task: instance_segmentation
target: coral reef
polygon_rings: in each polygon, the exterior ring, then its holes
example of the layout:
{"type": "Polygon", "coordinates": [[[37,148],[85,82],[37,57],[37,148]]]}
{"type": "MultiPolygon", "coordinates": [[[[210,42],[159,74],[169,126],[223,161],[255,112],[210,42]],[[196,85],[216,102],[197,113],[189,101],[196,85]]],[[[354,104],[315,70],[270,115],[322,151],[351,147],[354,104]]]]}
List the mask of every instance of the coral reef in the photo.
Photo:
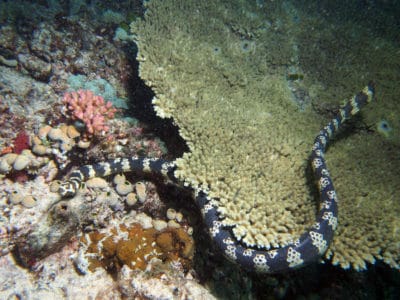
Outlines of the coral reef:
{"type": "Polygon", "coordinates": [[[87,76],[81,75],[71,75],[67,80],[70,89],[74,91],[83,90],[90,90],[96,95],[103,97],[105,100],[109,101],[114,105],[112,106],[118,108],[129,109],[125,99],[119,98],[117,96],[117,92],[113,86],[106,80],[101,78],[95,78],[91,81],[87,76]]]}
{"type": "MultiPolygon", "coordinates": [[[[63,15],[63,4],[50,10],[37,9],[41,4],[18,1],[0,4],[2,23],[0,27],[0,170],[0,253],[1,285],[0,298],[102,298],[141,297],[145,294],[151,297],[156,291],[165,295],[189,295],[196,293],[213,297],[189,272],[192,272],[193,240],[189,233],[193,230],[179,211],[177,219],[168,219],[165,215],[165,204],[159,199],[154,183],[125,178],[113,187],[107,180],[96,178],[81,189],[77,197],[68,201],[60,201],[57,191],[57,181],[50,182],[71,168],[91,160],[98,160],[123,154],[128,155],[160,156],[166,153],[163,143],[133,118],[112,119],[94,126],[94,134],[109,129],[104,136],[82,132],[78,122],[70,124],[74,111],[63,110],[62,94],[71,88],[68,80],[74,74],[82,74],[89,85],[106,83],[104,93],[120,101],[128,95],[124,87],[130,75],[130,59],[126,59],[122,47],[126,42],[112,41],[114,34],[111,24],[104,27],[102,22],[86,23],[85,18],[77,19],[63,15]],[[116,257],[114,262],[119,264],[119,271],[111,275],[101,268],[82,276],[76,271],[76,266],[70,257],[79,253],[79,234],[96,232],[103,228],[110,228],[123,217],[128,215],[135,216],[134,221],[140,223],[144,231],[158,232],[151,238],[158,241],[161,255],[154,265],[158,270],[153,272],[137,270],[130,277],[118,278],[124,271],[123,262],[116,257]],[[25,14],[23,2],[31,7],[33,14],[25,14]],[[14,12],[22,18],[18,23],[13,17],[14,12]],[[132,288],[132,280],[137,287],[141,286],[140,291],[132,288]],[[150,284],[144,284],[150,277],[154,277],[150,284]],[[11,13],[7,20],[3,19],[5,13],[11,13]],[[74,288],[80,288],[78,297],[74,288]],[[125,196],[128,187],[132,191],[125,196]],[[154,216],[145,215],[143,211],[154,216]]],[[[84,4],[77,13],[88,13],[84,4]]],[[[128,225],[133,220],[125,218],[128,225]]],[[[117,7],[127,5],[120,2],[117,7]]]]}
{"type": "MultiPolygon", "coordinates": [[[[0,266],[3,274],[13,274],[13,278],[26,282],[47,282],[49,292],[66,282],[78,280],[79,276],[75,268],[86,274],[84,278],[97,278],[96,283],[103,282],[108,287],[116,278],[129,271],[123,271],[125,265],[139,271],[143,270],[148,278],[149,273],[167,277],[180,276],[179,282],[184,286],[186,281],[196,285],[196,280],[185,276],[191,269],[194,252],[194,242],[191,236],[191,227],[187,226],[187,220],[178,212],[164,215],[164,220],[150,217],[144,213],[136,213],[141,206],[129,207],[130,213],[124,211],[123,198],[117,195],[107,182],[89,183],[87,188],[83,188],[78,196],[68,201],[60,201],[58,194],[50,192],[57,189],[47,184],[43,177],[39,176],[34,180],[24,184],[14,183],[7,179],[0,186],[0,204],[6,220],[0,219],[0,241],[1,249],[0,266]],[[34,281],[31,274],[10,262],[11,253],[17,257],[20,264],[30,269],[37,277],[34,281]],[[37,199],[34,211],[23,198],[37,199]],[[87,233],[77,238],[82,227],[86,228],[87,233]],[[50,278],[46,278],[48,269],[55,274],[50,278]]],[[[0,295],[9,295],[23,292],[23,287],[7,277],[0,278],[4,285],[0,295]]],[[[128,278],[123,277],[112,292],[118,295],[121,290],[130,291],[128,278]]],[[[148,187],[143,204],[154,201],[155,196],[154,188],[148,187]]],[[[151,285],[166,284],[165,280],[154,280],[151,285]]],[[[84,293],[101,293],[98,289],[88,290],[84,293]]],[[[138,285],[141,281],[139,272],[134,280],[138,285]]],[[[35,295],[40,291],[30,287],[29,291],[35,295]]],[[[175,284],[173,279],[167,286],[175,284]]],[[[147,186],[146,181],[140,184],[147,186]]],[[[201,293],[208,293],[204,289],[201,293]]]]}
{"type": "Polygon", "coordinates": [[[315,205],[304,175],[306,161],[304,155],[311,147],[313,136],[318,130],[319,118],[308,109],[301,113],[293,103],[291,93],[282,74],[286,72],[286,64],[290,57],[291,42],[280,41],[280,58],[276,61],[272,47],[279,37],[268,27],[261,12],[249,6],[240,11],[236,10],[234,5],[220,2],[202,3],[192,1],[178,2],[181,9],[177,10],[173,1],[154,2],[148,3],[147,20],[158,20],[153,22],[138,21],[132,25],[132,33],[137,36],[139,49],[140,75],[154,89],[156,96],[153,101],[157,114],[162,117],[173,117],[175,123],[179,126],[181,135],[189,145],[190,151],[177,161],[178,167],[176,175],[188,185],[197,186],[209,191],[210,196],[219,200],[218,204],[224,225],[236,225],[233,229],[237,238],[247,245],[255,245],[266,248],[285,245],[293,240],[312,224],[315,214],[315,205]],[[253,51],[243,52],[243,37],[258,44],[253,51]],[[199,12],[199,18],[192,19],[185,14],[186,9],[199,12]],[[174,54],[168,63],[165,58],[167,49],[174,49],[174,54]],[[220,47],[224,55],[211,55],[216,44],[220,47]],[[168,32],[162,31],[164,24],[173,24],[172,29],[168,32]],[[254,18],[247,18],[245,10],[254,12],[254,18]],[[213,35],[202,29],[209,28],[211,23],[213,35]],[[152,37],[160,35],[162,40],[156,42],[152,37]],[[185,28],[190,34],[185,34],[179,28],[185,28]],[[246,29],[243,33],[237,28],[246,29]]]}
{"type": "Polygon", "coordinates": [[[140,273],[138,274],[126,267],[122,269],[120,281],[126,284],[122,285],[122,296],[130,296],[135,295],[144,297],[148,299],[208,299],[212,300],[217,299],[210,291],[202,286],[189,274],[185,276],[172,276],[169,274],[159,274],[159,276],[151,277],[145,275],[147,274],[140,273]]]}
{"type": "MultiPolygon", "coordinates": [[[[400,126],[398,99],[398,5],[390,1],[357,1],[353,3],[324,0],[312,4],[301,1],[244,1],[240,0],[194,1],[37,1],[15,0],[0,3],[0,299],[213,299],[328,298],[335,294],[338,298],[397,299],[399,282],[399,266],[399,166],[400,126]],[[223,259],[205,233],[196,208],[185,191],[165,185],[157,185],[133,174],[111,179],[95,178],[80,189],[77,198],[60,202],[56,178],[83,164],[122,156],[173,157],[146,126],[131,118],[127,106],[129,95],[134,105],[153,94],[137,76],[136,46],[132,41],[138,41],[141,76],[154,92],[158,115],[172,118],[192,150],[180,160],[180,177],[190,185],[200,184],[222,200],[221,213],[225,215],[227,224],[238,224],[235,234],[245,242],[273,246],[286,244],[314,220],[316,211],[311,180],[305,165],[315,130],[332,117],[340,103],[371,78],[377,81],[379,102],[362,113],[336,141],[326,156],[339,198],[339,226],[333,243],[326,255],[338,268],[329,264],[313,265],[293,273],[266,277],[247,273],[223,259]],[[62,94],[70,90],[88,89],[122,109],[125,117],[107,120],[108,131],[103,137],[85,134],[63,112],[62,94]],[[91,237],[111,234],[123,245],[130,227],[141,233],[153,232],[165,249],[165,254],[146,262],[145,270],[130,268],[116,255],[109,257],[94,247],[91,237]],[[88,258],[90,246],[100,267],[83,275],[77,272],[78,257],[88,258]],[[193,238],[196,242],[196,254],[192,260],[193,238]],[[133,19],[133,35],[126,34],[133,19]]],[[[105,236],[96,243],[99,247],[106,240],[105,236]]]]}
{"type": "Polygon", "coordinates": [[[166,228],[159,231],[154,228],[144,228],[138,223],[128,224],[122,223],[110,228],[106,230],[96,231],[86,234],[80,238],[81,249],[80,254],[75,260],[79,269],[83,273],[87,273],[88,270],[93,271],[98,267],[102,267],[107,270],[118,271],[125,265],[133,269],[146,270],[153,259],[158,259],[166,263],[180,263],[186,272],[190,267],[194,252],[194,244],[193,240],[183,228],[166,228]]]}
{"type": "Polygon", "coordinates": [[[341,200],[339,208],[340,219],[337,234],[327,255],[332,258],[332,262],[346,268],[352,267],[357,270],[365,270],[368,262],[372,264],[377,260],[382,260],[394,268],[400,268],[400,249],[398,245],[400,240],[399,223],[400,208],[396,199],[399,188],[399,171],[400,157],[393,152],[396,148],[378,133],[367,137],[363,134],[352,137],[354,143],[349,143],[346,139],[335,143],[327,157],[331,163],[331,172],[336,179],[335,184],[341,200]],[[373,177],[370,170],[376,170],[373,177]],[[347,179],[352,177],[351,184],[347,179]]]}
{"type": "MultiPolygon", "coordinates": [[[[236,238],[244,243],[268,249],[288,244],[307,227],[311,226],[315,209],[311,179],[307,169],[307,153],[319,123],[331,117],[332,105],[319,99],[342,99],[350,96],[350,85],[361,85],[366,75],[376,79],[383,89],[393,95],[398,75],[395,70],[397,47],[389,42],[388,47],[375,47],[384,43],[377,35],[366,40],[363,28],[356,27],[358,34],[353,37],[349,22],[340,27],[347,39],[347,45],[334,45],[336,38],[328,41],[331,48],[353,55],[357,53],[358,68],[349,62],[350,69],[344,71],[335,51],[328,52],[326,63],[321,64],[316,53],[318,42],[310,45],[309,38],[320,38],[320,31],[303,30],[297,23],[307,19],[304,12],[291,3],[269,5],[256,8],[240,1],[241,10],[237,10],[235,5],[221,1],[202,3],[195,1],[155,1],[148,2],[145,19],[134,22],[130,27],[138,42],[140,67],[140,75],[157,93],[153,101],[157,113],[160,117],[173,119],[180,129],[180,133],[189,145],[190,151],[177,161],[178,168],[176,174],[188,185],[208,190],[211,197],[218,199],[218,206],[224,225],[231,226],[236,238]],[[297,70],[296,81],[302,81],[298,88],[281,75],[290,73],[288,65],[297,70]],[[292,98],[301,88],[300,98],[307,96],[313,105],[297,105],[292,98]],[[392,66],[387,73],[382,73],[378,57],[384,57],[387,64],[392,66]],[[372,66],[363,62],[371,60],[369,49],[375,49],[377,58],[372,66]],[[252,41],[252,51],[243,51],[243,41],[252,41]],[[196,11],[196,19],[189,15],[186,11],[196,11]],[[291,37],[287,39],[281,32],[289,32],[291,37]],[[332,68],[338,73],[332,81],[332,68]],[[275,18],[270,11],[279,11],[275,18]],[[327,96],[325,86],[331,87],[327,96]]],[[[351,266],[358,270],[366,267],[365,262],[373,263],[375,259],[381,259],[394,268],[398,268],[398,235],[397,224],[399,205],[392,196],[399,190],[399,176],[398,139],[383,141],[378,133],[372,132],[361,122],[356,122],[358,131],[350,137],[336,143],[328,155],[341,203],[338,234],[327,256],[332,258],[332,262],[345,268],[351,266]],[[368,226],[369,219],[374,221],[378,207],[388,209],[380,221],[368,226]],[[362,206],[354,205],[355,199],[361,199],[362,206]],[[375,172],[390,175],[388,180],[375,172]],[[383,146],[386,155],[380,155],[383,146]]],[[[389,97],[384,104],[376,104],[361,116],[369,124],[374,124],[384,115],[394,127],[398,127],[398,106],[394,105],[395,97],[389,97]]],[[[331,37],[331,27],[321,31],[331,37]]],[[[311,23],[315,22],[323,22],[318,16],[311,23]]]]}
{"type": "Polygon", "coordinates": [[[40,157],[33,154],[31,150],[25,149],[20,154],[14,153],[8,153],[0,157],[0,174],[9,174],[15,181],[19,181],[21,182],[26,181],[28,176],[37,174],[41,168],[46,167],[49,169],[54,168],[53,162],[47,157],[40,157]]]}
{"type": "Polygon", "coordinates": [[[4,299],[21,298],[66,299],[77,299],[81,298],[104,299],[142,298],[155,299],[169,299],[189,297],[195,299],[202,297],[209,299],[215,299],[213,295],[194,278],[189,274],[185,274],[176,266],[173,272],[169,272],[162,268],[153,271],[151,276],[148,271],[132,270],[124,265],[117,277],[113,277],[102,268],[98,268],[95,272],[90,272],[83,276],[76,272],[73,261],[69,257],[75,253],[77,245],[76,241],[67,244],[60,251],[45,258],[31,271],[17,266],[13,258],[9,256],[0,256],[0,266],[2,273],[0,280],[1,287],[0,298],[4,299]]]}

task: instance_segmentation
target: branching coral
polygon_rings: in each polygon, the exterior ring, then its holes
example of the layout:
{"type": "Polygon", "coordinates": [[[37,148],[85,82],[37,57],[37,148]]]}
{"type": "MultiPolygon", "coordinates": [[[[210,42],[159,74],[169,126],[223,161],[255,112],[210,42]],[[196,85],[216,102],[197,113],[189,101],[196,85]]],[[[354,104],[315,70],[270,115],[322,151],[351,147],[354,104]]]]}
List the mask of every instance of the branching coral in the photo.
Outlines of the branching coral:
{"type": "Polygon", "coordinates": [[[79,91],[68,92],[64,94],[63,101],[67,108],[69,114],[75,119],[81,120],[86,126],[87,135],[98,135],[107,132],[110,128],[106,125],[106,121],[113,118],[117,110],[113,108],[111,102],[105,102],[104,98],[96,95],[91,90],[77,90],[79,91]]]}

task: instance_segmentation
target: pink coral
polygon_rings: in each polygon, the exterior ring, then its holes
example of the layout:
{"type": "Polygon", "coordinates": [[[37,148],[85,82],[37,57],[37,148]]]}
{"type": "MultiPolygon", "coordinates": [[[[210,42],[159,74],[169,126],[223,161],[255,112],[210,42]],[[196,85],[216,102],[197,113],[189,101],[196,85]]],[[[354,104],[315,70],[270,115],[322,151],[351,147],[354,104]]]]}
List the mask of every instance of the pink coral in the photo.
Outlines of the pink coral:
{"type": "Polygon", "coordinates": [[[67,92],[64,94],[63,101],[67,108],[73,119],[78,119],[85,123],[88,135],[97,135],[108,131],[109,127],[106,125],[106,121],[113,118],[115,113],[117,110],[113,108],[111,102],[105,102],[103,97],[95,95],[91,90],[79,90],[77,91],[67,92]]]}

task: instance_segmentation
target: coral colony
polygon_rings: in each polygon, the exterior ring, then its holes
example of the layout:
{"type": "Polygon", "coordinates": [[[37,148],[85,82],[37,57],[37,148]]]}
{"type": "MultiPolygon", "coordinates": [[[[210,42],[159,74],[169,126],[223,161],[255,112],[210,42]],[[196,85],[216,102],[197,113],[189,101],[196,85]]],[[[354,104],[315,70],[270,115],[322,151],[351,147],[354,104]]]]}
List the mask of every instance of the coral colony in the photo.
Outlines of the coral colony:
{"type": "Polygon", "coordinates": [[[107,102],[100,96],[95,95],[91,90],[79,90],[78,91],[66,92],[63,98],[63,103],[66,104],[67,110],[73,119],[82,121],[85,124],[88,135],[100,135],[106,133],[110,128],[106,125],[106,121],[113,118],[117,110],[113,107],[111,102],[107,102]]]}

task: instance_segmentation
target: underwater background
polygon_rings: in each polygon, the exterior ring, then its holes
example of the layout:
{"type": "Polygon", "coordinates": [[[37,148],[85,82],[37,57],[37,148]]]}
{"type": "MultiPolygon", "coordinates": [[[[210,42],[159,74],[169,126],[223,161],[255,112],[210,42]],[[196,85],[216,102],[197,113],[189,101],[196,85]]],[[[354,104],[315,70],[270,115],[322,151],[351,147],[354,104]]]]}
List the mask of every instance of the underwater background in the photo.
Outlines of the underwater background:
{"type": "Polygon", "coordinates": [[[151,0],[101,1],[79,0],[6,1],[0,0],[0,299],[400,299],[400,85],[400,1],[371,1],[151,0]],[[328,147],[325,157],[339,201],[338,226],[331,244],[318,262],[279,274],[257,274],[227,260],[210,237],[200,211],[193,199],[193,189],[205,190],[217,203],[222,225],[232,227],[232,233],[241,245],[261,249],[272,249],[286,246],[314,224],[319,205],[318,192],[309,159],[315,137],[347,101],[371,81],[376,85],[375,100],[343,126],[328,147]],[[162,177],[131,172],[91,178],[79,187],[77,195],[67,200],[59,196],[60,185],[75,170],[84,165],[131,156],[158,158],[176,162],[175,174],[181,184],[166,182],[162,177]]]}

